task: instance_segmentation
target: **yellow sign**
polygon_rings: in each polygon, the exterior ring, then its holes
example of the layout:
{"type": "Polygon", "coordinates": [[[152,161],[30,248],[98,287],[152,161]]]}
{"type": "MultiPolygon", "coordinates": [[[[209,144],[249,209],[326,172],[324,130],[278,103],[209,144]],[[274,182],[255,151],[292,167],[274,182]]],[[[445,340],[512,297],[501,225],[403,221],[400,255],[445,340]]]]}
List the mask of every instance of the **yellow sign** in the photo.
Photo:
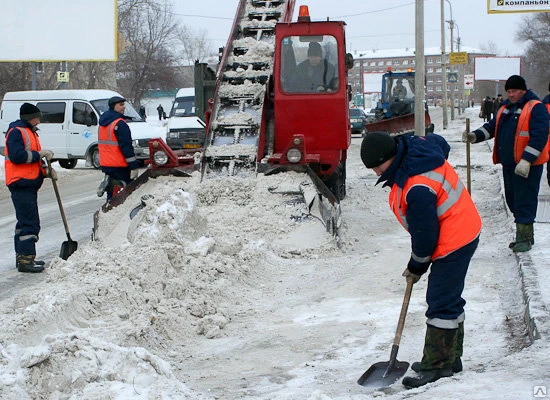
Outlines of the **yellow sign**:
{"type": "Polygon", "coordinates": [[[487,0],[487,11],[489,14],[494,13],[515,13],[538,12],[550,12],[550,3],[546,0],[531,0],[527,1],[513,0],[487,0]]]}
{"type": "Polygon", "coordinates": [[[449,55],[449,63],[452,64],[467,64],[468,62],[468,53],[466,52],[451,52],[449,55]]]}
{"type": "Polygon", "coordinates": [[[57,81],[60,82],[69,82],[69,72],[62,71],[58,71],[57,74],[57,81]]]}

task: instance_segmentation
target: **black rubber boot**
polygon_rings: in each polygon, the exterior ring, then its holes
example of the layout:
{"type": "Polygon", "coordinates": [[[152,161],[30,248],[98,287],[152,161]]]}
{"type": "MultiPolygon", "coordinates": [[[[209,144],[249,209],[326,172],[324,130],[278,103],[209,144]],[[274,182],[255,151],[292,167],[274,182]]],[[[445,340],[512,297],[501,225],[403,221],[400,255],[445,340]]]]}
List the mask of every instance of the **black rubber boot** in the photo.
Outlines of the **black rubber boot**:
{"type": "Polygon", "coordinates": [[[442,329],[427,325],[426,335],[422,361],[420,362],[419,371],[415,377],[408,376],[404,378],[402,382],[405,387],[410,388],[415,388],[428,384],[426,383],[434,382],[443,377],[449,377],[453,375],[452,367],[455,360],[456,345],[458,329],[442,329]]]}
{"type": "Polygon", "coordinates": [[[39,265],[35,263],[35,255],[16,255],[16,262],[17,268],[19,272],[28,273],[39,273],[43,271],[45,266],[39,265]]]}

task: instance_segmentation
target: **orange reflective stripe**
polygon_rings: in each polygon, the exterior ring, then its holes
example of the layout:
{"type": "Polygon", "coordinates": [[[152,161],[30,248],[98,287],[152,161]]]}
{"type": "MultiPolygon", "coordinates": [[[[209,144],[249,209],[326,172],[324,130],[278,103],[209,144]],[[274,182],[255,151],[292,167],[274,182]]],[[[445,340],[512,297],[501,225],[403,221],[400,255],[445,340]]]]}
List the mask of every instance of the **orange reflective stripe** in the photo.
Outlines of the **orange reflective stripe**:
{"type": "Polygon", "coordinates": [[[437,213],[440,226],[440,232],[437,246],[430,259],[434,260],[443,257],[473,241],[480,234],[482,222],[478,212],[469,194],[451,165],[446,160],[443,165],[432,171],[410,177],[406,182],[404,187],[400,188],[394,183],[389,198],[390,206],[400,223],[408,230],[408,226],[406,218],[407,208],[406,198],[409,191],[416,186],[428,187],[437,197],[437,213]]]}
{"type": "Polygon", "coordinates": [[[9,129],[6,135],[5,158],[5,176],[6,186],[21,179],[27,179],[32,180],[37,178],[41,175],[45,175],[45,171],[40,160],[32,163],[32,151],[41,151],[41,146],[37,134],[28,128],[19,127],[9,129]],[[14,129],[18,129],[21,133],[22,140],[23,140],[25,149],[28,153],[28,158],[26,163],[20,164],[16,164],[11,161],[9,157],[9,149],[7,145],[8,137],[14,129]]]}

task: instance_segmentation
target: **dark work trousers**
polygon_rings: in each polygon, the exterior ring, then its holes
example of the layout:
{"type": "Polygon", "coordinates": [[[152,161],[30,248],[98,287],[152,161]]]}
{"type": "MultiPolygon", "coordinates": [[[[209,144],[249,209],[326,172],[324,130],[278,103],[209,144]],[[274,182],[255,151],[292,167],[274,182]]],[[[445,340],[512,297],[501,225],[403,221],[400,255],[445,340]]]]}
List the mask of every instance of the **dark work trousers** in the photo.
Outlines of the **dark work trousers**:
{"type": "Polygon", "coordinates": [[[17,221],[15,229],[14,239],[15,253],[21,255],[36,255],[36,250],[35,245],[38,240],[38,236],[40,231],[40,223],[37,200],[38,187],[19,187],[10,189],[12,201],[14,205],[17,221]]]}
{"type": "Polygon", "coordinates": [[[434,261],[431,266],[431,270],[428,279],[428,284],[426,298],[428,309],[425,315],[428,319],[428,324],[444,329],[454,329],[458,328],[459,318],[463,320],[464,306],[467,302],[461,297],[464,287],[466,274],[469,266],[470,261],[479,243],[479,237],[473,241],[443,258],[434,261]],[[430,320],[434,320],[433,324],[430,320]]]}
{"type": "Polygon", "coordinates": [[[508,207],[514,216],[515,223],[524,224],[530,224],[534,223],[536,215],[538,202],[538,196],[543,169],[543,165],[531,166],[528,177],[524,178],[514,173],[515,165],[503,165],[503,177],[506,202],[508,207]]]}

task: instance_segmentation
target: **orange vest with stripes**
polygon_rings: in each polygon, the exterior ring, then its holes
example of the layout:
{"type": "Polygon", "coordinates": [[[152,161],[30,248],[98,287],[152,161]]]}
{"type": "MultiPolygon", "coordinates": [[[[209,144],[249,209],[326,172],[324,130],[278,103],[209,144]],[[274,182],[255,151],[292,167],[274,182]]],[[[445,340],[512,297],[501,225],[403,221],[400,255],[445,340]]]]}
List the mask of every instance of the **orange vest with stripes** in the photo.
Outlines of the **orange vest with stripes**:
{"type": "MultiPolygon", "coordinates": [[[[5,150],[5,176],[6,186],[21,179],[25,179],[32,180],[37,178],[41,175],[44,176],[45,172],[41,160],[34,162],[19,164],[13,163],[9,158],[9,147],[6,145],[5,150]]],[[[35,151],[40,151],[41,147],[38,135],[29,128],[21,127],[17,127],[9,130],[6,135],[6,143],[9,136],[14,129],[18,129],[21,133],[26,152],[35,151]]]]}
{"type": "MultiPolygon", "coordinates": [[[[529,100],[524,106],[519,118],[515,135],[514,148],[514,159],[517,164],[521,160],[523,153],[528,144],[530,136],[529,133],[529,123],[533,108],[536,104],[541,103],[539,100],[529,100]]],[[[496,143],[497,141],[498,129],[501,116],[505,107],[500,107],[496,119],[495,133],[494,134],[495,144],[493,148],[493,161],[495,164],[499,163],[496,143]]],[[[533,162],[533,165],[540,165],[545,163],[550,159],[549,152],[550,147],[548,141],[547,142],[544,148],[540,153],[539,157],[533,162]]]]}
{"type": "Polygon", "coordinates": [[[450,164],[446,160],[443,165],[431,171],[410,177],[402,189],[395,183],[389,195],[389,203],[392,210],[403,227],[408,231],[408,224],[406,219],[407,209],[407,203],[406,198],[409,191],[415,186],[428,187],[437,196],[437,212],[440,229],[438,242],[436,248],[431,256],[432,261],[446,256],[473,241],[480,234],[482,223],[481,218],[467,190],[450,164]]]}
{"type": "Polygon", "coordinates": [[[118,140],[114,132],[114,129],[119,121],[124,121],[124,118],[118,118],[108,125],[99,127],[98,140],[98,144],[100,165],[104,167],[127,167],[128,164],[119,147],[118,140]]]}

